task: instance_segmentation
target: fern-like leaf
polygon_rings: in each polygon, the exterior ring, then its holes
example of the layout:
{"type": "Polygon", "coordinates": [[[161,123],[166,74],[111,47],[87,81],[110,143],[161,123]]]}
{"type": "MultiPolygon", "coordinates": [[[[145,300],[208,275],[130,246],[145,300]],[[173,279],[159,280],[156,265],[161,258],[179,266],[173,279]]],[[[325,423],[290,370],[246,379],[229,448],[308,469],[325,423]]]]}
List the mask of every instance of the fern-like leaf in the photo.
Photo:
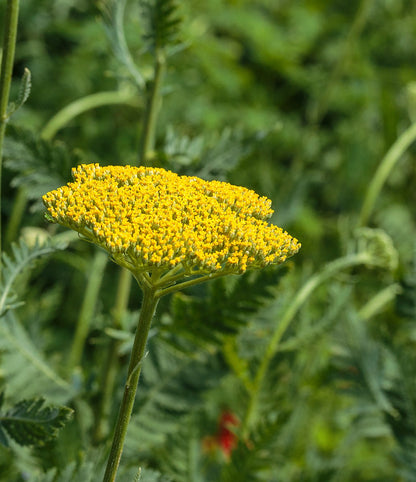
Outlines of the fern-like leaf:
{"type": "Polygon", "coordinates": [[[80,163],[81,159],[80,153],[73,153],[61,142],[57,141],[53,143],[43,140],[31,131],[10,125],[7,132],[4,147],[5,167],[16,174],[11,182],[12,187],[30,187],[26,192],[27,197],[32,203],[31,207],[32,211],[42,211],[44,207],[41,199],[43,194],[60,186],[68,181],[72,167],[80,163]]]}
{"type": "Polygon", "coordinates": [[[12,252],[13,258],[4,252],[2,256],[2,263],[3,267],[2,274],[2,279],[0,283],[0,318],[9,310],[14,309],[23,303],[19,300],[14,289],[20,275],[31,267],[33,263],[37,258],[50,254],[58,249],[65,249],[65,244],[58,245],[51,242],[40,244],[37,241],[34,246],[30,248],[22,239],[16,244],[12,244],[12,252]]]}
{"type": "Polygon", "coordinates": [[[150,50],[155,51],[161,50],[171,46],[178,42],[178,37],[182,21],[179,15],[177,2],[174,0],[142,0],[141,5],[144,18],[146,22],[146,31],[143,36],[144,39],[147,43],[150,50]]]}
{"type": "Polygon", "coordinates": [[[125,38],[124,27],[124,15],[126,3],[126,0],[102,0],[99,4],[106,32],[112,47],[114,53],[119,62],[125,67],[139,89],[143,89],[145,85],[145,82],[143,77],[136,65],[131,55],[125,38]]]}
{"type": "Polygon", "coordinates": [[[276,269],[263,270],[261,273],[253,271],[237,277],[221,278],[212,282],[206,288],[200,288],[202,293],[195,297],[182,293],[175,294],[171,301],[171,313],[164,316],[170,322],[162,327],[163,336],[179,348],[185,349],[184,340],[190,341],[192,345],[210,350],[221,345],[226,337],[236,334],[255,312],[274,296],[273,289],[287,271],[287,267],[276,269]]]}
{"type": "MultiPolygon", "coordinates": [[[[72,461],[60,467],[51,468],[34,479],[29,479],[33,482],[93,482],[102,481],[107,460],[105,452],[100,449],[89,449],[87,452],[83,453],[81,462],[72,461]]],[[[173,482],[169,478],[154,470],[146,468],[125,467],[122,463],[117,474],[117,482],[173,482]]]]}
{"type": "Polygon", "coordinates": [[[138,451],[152,453],[156,447],[161,445],[165,442],[168,435],[177,432],[183,422],[181,418],[187,414],[201,407],[204,393],[215,386],[224,374],[224,366],[214,357],[202,355],[200,360],[184,356],[175,352],[157,337],[154,337],[148,345],[148,354],[143,363],[142,374],[137,403],[137,412],[133,417],[129,428],[126,451],[137,455],[138,451]]]}
{"type": "Polygon", "coordinates": [[[203,482],[207,481],[203,473],[204,469],[200,428],[201,422],[198,416],[192,416],[184,419],[175,433],[171,434],[165,446],[158,451],[158,459],[162,471],[172,478],[176,482],[185,482],[189,481],[198,482],[203,482]]]}
{"type": "Polygon", "coordinates": [[[30,398],[41,394],[53,399],[55,403],[61,403],[74,395],[76,388],[60,377],[53,367],[48,362],[39,348],[33,341],[28,333],[16,317],[14,311],[9,311],[0,323],[0,351],[2,355],[2,378],[8,389],[9,397],[18,400],[23,397],[30,398]]]}
{"type": "Polygon", "coordinates": [[[335,362],[343,379],[348,392],[363,400],[362,405],[375,404],[381,410],[393,417],[397,416],[397,411],[386,394],[386,387],[394,381],[388,378],[392,376],[389,370],[389,364],[393,363],[393,357],[391,351],[384,345],[370,337],[365,327],[354,313],[350,313],[349,317],[344,320],[341,345],[338,349],[339,355],[335,358],[335,362]]]}
{"type": "Polygon", "coordinates": [[[18,95],[17,102],[16,101],[17,108],[21,107],[27,100],[30,94],[31,88],[31,73],[29,69],[25,67],[24,72],[24,73],[22,77],[18,95]]]}
{"type": "Polygon", "coordinates": [[[19,444],[25,446],[39,446],[51,439],[56,437],[58,432],[66,423],[71,417],[73,412],[71,408],[55,406],[44,406],[45,401],[42,397],[37,399],[25,400],[20,401],[5,413],[0,414],[0,425],[9,436],[19,444]]]}
{"type": "Polygon", "coordinates": [[[241,131],[225,128],[222,132],[208,136],[199,136],[192,138],[185,135],[179,135],[172,127],[167,130],[165,141],[164,150],[161,156],[163,163],[180,174],[193,175],[209,180],[211,179],[226,180],[229,172],[237,166],[240,161],[252,151],[255,146],[254,138],[245,139],[241,131]]]}
{"type": "Polygon", "coordinates": [[[10,118],[12,114],[20,108],[27,100],[30,94],[31,88],[31,73],[29,69],[25,68],[21,81],[18,96],[15,102],[9,104],[7,113],[7,117],[10,118]]]}
{"type": "Polygon", "coordinates": [[[155,470],[144,468],[143,468],[139,471],[137,479],[134,480],[134,482],[170,482],[173,480],[168,477],[155,470]]]}

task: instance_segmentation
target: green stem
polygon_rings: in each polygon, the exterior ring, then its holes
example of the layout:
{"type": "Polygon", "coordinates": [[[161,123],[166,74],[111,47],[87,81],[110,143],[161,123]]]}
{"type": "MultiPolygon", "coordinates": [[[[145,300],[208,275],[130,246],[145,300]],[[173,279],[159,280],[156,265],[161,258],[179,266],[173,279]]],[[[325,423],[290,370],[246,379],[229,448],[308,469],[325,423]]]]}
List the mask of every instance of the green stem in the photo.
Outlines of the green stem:
{"type": "MultiPolygon", "coordinates": [[[[19,10],[19,0],[8,0],[6,8],[3,44],[3,51],[0,78],[0,214],[1,212],[1,203],[2,191],[1,193],[3,145],[7,120],[7,112],[14,60],[15,49],[17,33],[18,16],[19,10]]],[[[1,219],[0,221],[0,254],[1,252],[1,219]]],[[[1,278],[1,263],[0,265],[0,280],[1,278]]]]}
{"type": "Polygon", "coordinates": [[[74,368],[80,364],[85,343],[96,304],[97,299],[102,280],[104,270],[107,262],[108,256],[106,252],[98,250],[95,255],[90,271],[90,275],[88,281],[75,332],[67,367],[69,373],[71,373],[74,368]]]}
{"type": "MultiPolygon", "coordinates": [[[[95,419],[93,438],[95,444],[100,443],[106,436],[108,432],[108,423],[115,383],[118,366],[118,348],[120,344],[119,340],[111,338],[107,351],[105,363],[103,365],[99,385],[102,391],[95,419]]],[[[127,309],[131,286],[132,276],[128,270],[122,269],[120,273],[116,298],[116,303],[113,313],[113,324],[114,328],[118,329],[122,327],[122,319],[127,309]]]]}
{"type": "Polygon", "coordinates": [[[363,320],[369,319],[382,311],[386,306],[394,301],[398,294],[402,293],[402,289],[399,283],[395,283],[380,291],[363,306],[358,313],[360,318],[363,320]]]}
{"type": "Polygon", "coordinates": [[[359,226],[366,226],[378,196],[384,184],[390,173],[402,155],[407,149],[416,139],[416,123],[413,123],[406,131],[405,130],[388,151],[380,163],[376,172],[368,188],[362,207],[359,219],[359,226]]]}
{"type": "Polygon", "coordinates": [[[127,379],[125,384],[124,393],[117,420],[111,449],[104,477],[102,482],[114,482],[120,461],[128,426],[133,408],[139,378],[141,369],[141,363],[143,358],[148,335],[152,319],[155,312],[158,301],[152,289],[143,289],[143,301],[139,320],[129,364],[127,379]]]}
{"type": "Polygon", "coordinates": [[[142,130],[139,151],[139,165],[147,164],[147,158],[152,152],[154,148],[155,138],[155,132],[158,112],[159,112],[161,96],[161,87],[163,76],[165,69],[165,56],[161,51],[157,51],[155,55],[155,61],[154,76],[150,85],[145,114],[142,130]]]}
{"type": "Polygon", "coordinates": [[[16,198],[14,200],[10,216],[5,233],[5,243],[6,248],[16,239],[20,224],[27,204],[27,200],[26,191],[24,187],[19,187],[16,198]]]}
{"type": "MultiPolygon", "coordinates": [[[[154,77],[150,85],[142,126],[138,164],[144,164],[147,158],[154,148],[156,123],[160,105],[161,87],[165,65],[165,58],[163,52],[157,51],[155,55],[155,62],[154,77]]],[[[125,393],[120,411],[104,481],[114,480],[121,455],[126,431],[132,408],[139,375],[138,370],[136,382],[132,379],[131,384],[135,389],[125,387],[125,393]],[[128,420],[121,420],[120,417],[125,417],[124,413],[129,411],[128,420]]],[[[112,340],[109,346],[105,368],[102,379],[103,394],[94,436],[96,441],[103,435],[104,425],[108,413],[114,386],[118,341],[112,340]]],[[[131,273],[127,269],[122,271],[120,278],[115,313],[115,325],[127,309],[127,303],[130,290],[131,273]]],[[[145,294],[136,340],[142,325],[147,321],[142,319],[142,314],[146,312],[145,298],[151,290],[155,307],[160,296],[156,297],[144,276],[136,278],[145,294]]],[[[121,25],[125,5],[120,4],[118,12],[117,21],[121,25]]],[[[136,70],[130,56],[128,56],[130,69],[134,77],[136,70]]],[[[124,36],[121,40],[127,53],[124,36]]],[[[133,352],[131,356],[132,363],[135,356],[133,352]]],[[[149,320],[149,327],[153,312],[149,320]]],[[[138,86],[141,87],[141,83],[137,82],[138,86]]]]}
{"type": "MultiPolygon", "coordinates": [[[[166,288],[162,288],[156,291],[156,296],[159,298],[168,294],[202,283],[206,281],[212,280],[231,273],[217,272],[218,273],[210,273],[206,275],[197,277],[188,281],[182,282],[166,288]]],[[[155,283],[155,287],[159,287],[157,283],[155,283]]],[[[169,283],[172,280],[167,279],[169,283]]]]}
{"type": "Polygon", "coordinates": [[[266,349],[261,362],[254,378],[250,395],[250,399],[243,423],[241,428],[243,437],[247,437],[248,433],[250,429],[253,417],[256,411],[258,400],[263,382],[270,364],[273,358],[277,353],[281,339],[300,308],[316,288],[325,281],[342,270],[358,265],[368,263],[370,258],[366,252],[353,255],[345,256],[327,264],[322,271],[312,276],[300,290],[295,297],[284,313],[273,334],[266,349]]]}
{"type": "Polygon", "coordinates": [[[50,119],[41,132],[41,137],[47,140],[51,139],[55,136],[56,132],[66,125],[77,116],[89,110],[106,105],[119,104],[125,104],[135,106],[137,105],[137,98],[130,91],[126,90],[127,91],[112,91],[95,93],[81,98],[74,101],[63,108],[50,119]]]}

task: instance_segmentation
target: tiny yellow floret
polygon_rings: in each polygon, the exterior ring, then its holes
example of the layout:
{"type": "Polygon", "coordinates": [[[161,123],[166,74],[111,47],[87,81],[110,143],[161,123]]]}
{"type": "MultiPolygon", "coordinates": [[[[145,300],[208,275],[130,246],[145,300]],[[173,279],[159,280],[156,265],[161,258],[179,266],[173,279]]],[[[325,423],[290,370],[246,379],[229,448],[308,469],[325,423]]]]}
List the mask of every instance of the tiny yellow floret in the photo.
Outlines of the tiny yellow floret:
{"type": "Polygon", "coordinates": [[[186,274],[213,273],[221,271],[225,273],[242,273],[248,269],[281,263],[300,249],[300,243],[280,228],[266,222],[273,212],[270,199],[258,196],[254,191],[224,182],[204,180],[196,177],[182,176],[160,168],[121,166],[109,166],[103,167],[98,164],[84,164],[72,169],[73,182],[44,195],[43,199],[50,220],[77,231],[89,240],[107,250],[116,262],[136,273],[180,269],[186,274]]]}

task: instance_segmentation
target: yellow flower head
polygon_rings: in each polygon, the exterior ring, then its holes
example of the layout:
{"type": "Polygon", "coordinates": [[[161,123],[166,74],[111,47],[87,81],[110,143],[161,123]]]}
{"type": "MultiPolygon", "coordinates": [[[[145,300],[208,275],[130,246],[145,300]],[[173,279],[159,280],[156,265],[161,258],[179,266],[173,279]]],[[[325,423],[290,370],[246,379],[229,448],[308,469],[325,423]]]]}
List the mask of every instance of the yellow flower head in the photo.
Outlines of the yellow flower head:
{"type": "Polygon", "coordinates": [[[300,249],[300,243],[280,228],[265,221],[272,215],[271,201],[265,197],[260,197],[253,191],[224,182],[203,180],[197,177],[180,176],[160,168],[117,166],[102,167],[97,164],[83,164],[72,170],[74,181],[43,196],[43,200],[51,220],[78,232],[94,243],[106,249],[116,262],[137,274],[141,272],[162,272],[175,269],[190,275],[204,273],[243,273],[246,269],[281,263],[300,249]]]}

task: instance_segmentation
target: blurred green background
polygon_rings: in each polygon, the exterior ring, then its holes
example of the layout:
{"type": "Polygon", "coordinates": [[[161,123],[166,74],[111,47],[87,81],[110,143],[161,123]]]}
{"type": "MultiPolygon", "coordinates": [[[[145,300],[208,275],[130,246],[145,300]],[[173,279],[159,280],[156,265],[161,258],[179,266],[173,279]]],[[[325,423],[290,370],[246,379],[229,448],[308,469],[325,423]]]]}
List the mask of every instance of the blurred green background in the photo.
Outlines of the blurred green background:
{"type": "MultiPolygon", "coordinates": [[[[280,291],[273,292],[273,310],[255,315],[259,324],[250,332],[238,332],[248,360],[250,356],[248,337],[258,341],[271,332],[260,323],[279,319],[279,310],[312,274],[328,262],[348,252],[365,195],[380,161],[399,136],[416,120],[416,3],[411,0],[294,1],[284,0],[190,0],[177,3],[183,20],[178,47],[168,58],[153,163],[182,173],[222,179],[254,189],[272,200],[276,213],[272,220],[303,242],[301,252],[291,261],[288,279],[280,291]]],[[[416,146],[412,145],[403,155],[387,179],[368,225],[389,234],[400,258],[395,272],[355,270],[321,288],[303,310],[290,334],[301,341],[275,361],[280,371],[273,406],[283,412],[278,442],[269,446],[271,468],[262,479],[252,478],[260,471],[237,463],[250,455],[239,454],[219,478],[205,480],[326,481],[416,481],[416,326],[416,146]],[[356,323],[360,308],[387,286],[394,286],[401,294],[379,310],[374,317],[356,323]],[[314,324],[328,327],[314,336],[314,324]]],[[[136,164],[145,99],[136,90],[126,69],[114,56],[98,3],[85,0],[27,0],[21,2],[13,93],[19,89],[19,78],[26,66],[32,72],[32,90],[28,102],[13,116],[13,125],[40,135],[50,119],[64,107],[82,97],[105,91],[132,92],[129,104],[102,106],[77,116],[55,134],[55,141],[64,143],[81,161],[108,164],[136,164]]],[[[49,263],[29,297],[27,311],[38,295],[58,285],[64,310],[54,309],[41,330],[49,331],[57,319],[61,345],[70,332],[83,294],[85,273],[69,267],[61,260],[49,263]],[[62,294],[70,289],[71,302],[62,294]]],[[[147,80],[152,74],[153,57],[143,50],[143,25],[139,3],[129,0],[125,20],[126,39],[137,66],[147,80]]],[[[186,314],[196,317],[218,298],[211,294],[197,292],[202,304],[185,308],[176,302],[177,315],[167,301],[161,308],[159,330],[169,332],[162,322],[186,314]]],[[[13,185],[18,165],[11,155],[4,178],[3,216],[7,225],[17,191],[13,185]]],[[[163,448],[148,455],[149,465],[164,471],[176,480],[195,480],[177,472],[163,448]]],[[[103,282],[101,306],[106,313],[113,303],[115,267],[110,267],[103,282]]],[[[20,225],[46,228],[41,211],[27,207],[20,225]]],[[[78,246],[75,255],[88,264],[90,247],[78,246]]],[[[61,170],[64,181],[71,179],[68,159],[54,170],[61,170]]],[[[104,323],[99,318],[92,327],[98,332],[104,323]]],[[[4,18],[5,2],[1,2],[0,19],[4,18]]],[[[130,308],[137,309],[134,290],[130,308]]],[[[49,339],[44,350],[57,347],[49,339]]],[[[176,444],[168,435],[163,444],[176,444]]],[[[214,394],[212,404],[224,402],[214,394]]],[[[266,274],[258,284],[269,282],[266,274]]]]}

